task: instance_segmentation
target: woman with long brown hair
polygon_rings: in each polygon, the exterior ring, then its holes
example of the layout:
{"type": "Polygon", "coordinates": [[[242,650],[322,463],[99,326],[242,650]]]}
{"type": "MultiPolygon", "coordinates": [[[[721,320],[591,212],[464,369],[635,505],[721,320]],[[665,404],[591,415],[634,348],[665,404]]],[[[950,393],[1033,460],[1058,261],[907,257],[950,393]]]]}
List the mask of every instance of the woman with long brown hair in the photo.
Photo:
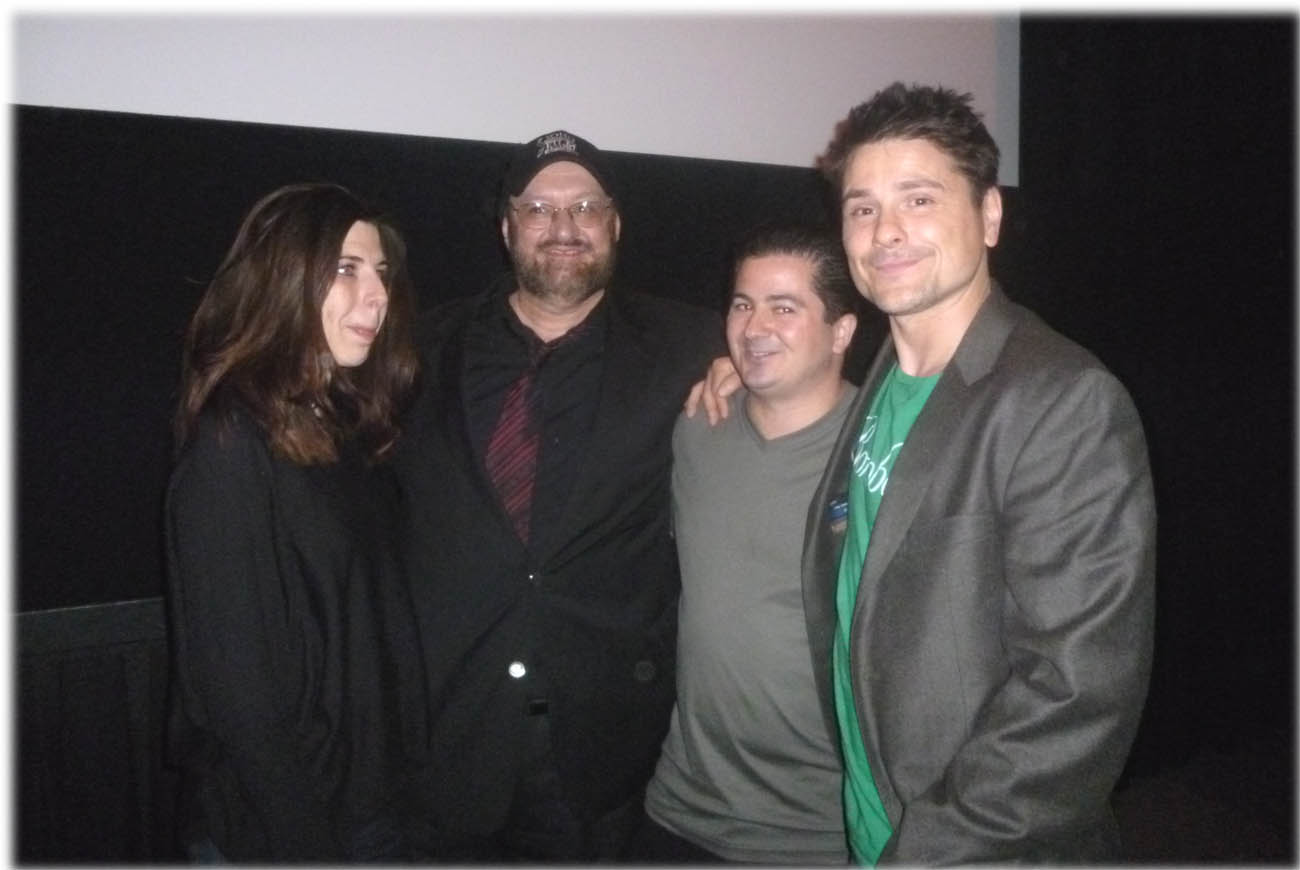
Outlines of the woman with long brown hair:
{"type": "Polygon", "coordinates": [[[186,336],[180,402],[175,422],[178,456],[166,499],[169,625],[173,652],[169,746],[183,773],[181,831],[189,856],[196,861],[387,861],[403,857],[398,799],[403,775],[419,765],[420,655],[394,547],[393,488],[384,461],[398,437],[397,416],[417,372],[408,330],[414,303],[405,268],[405,246],[392,224],[345,189],[333,184],[298,184],[276,190],[254,205],[199,304],[186,336]]]}

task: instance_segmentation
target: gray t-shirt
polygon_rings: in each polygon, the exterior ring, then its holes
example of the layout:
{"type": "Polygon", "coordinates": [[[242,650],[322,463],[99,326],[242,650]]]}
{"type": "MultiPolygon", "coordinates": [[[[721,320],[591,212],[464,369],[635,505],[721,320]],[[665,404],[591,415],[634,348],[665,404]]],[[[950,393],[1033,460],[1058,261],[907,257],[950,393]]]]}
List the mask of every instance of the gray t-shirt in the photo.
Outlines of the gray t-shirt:
{"type": "Polygon", "coordinates": [[[712,429],[703,414],[678,420],[673,436],[674,464],[672,480],[674,524],[682,570],[677,677],[678,700],[655,774],[647,788],[646,811],[655,821],[684,838],[728,860],[796,864],[846,862],[839,754],[817,698],[802,599],[800,563],[808,507],[855,392],[849,386],[831,413],[802,430],[766,442],[753,427],[744,410],[743,390],[732,397],[730,417],[712,429]]]}

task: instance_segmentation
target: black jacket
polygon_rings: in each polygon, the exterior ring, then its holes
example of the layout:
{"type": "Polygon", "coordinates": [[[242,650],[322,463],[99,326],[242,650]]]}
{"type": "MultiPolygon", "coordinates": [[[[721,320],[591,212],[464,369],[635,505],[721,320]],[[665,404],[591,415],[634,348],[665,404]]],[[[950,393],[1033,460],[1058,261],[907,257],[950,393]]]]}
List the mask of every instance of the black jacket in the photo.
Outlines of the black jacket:
{"type": "Polygon", "coordinates": [[[394,494],[387,468],[372,469],[350,448],[336,464],[302,467],[273,456],[262,429],[239,409],[228,425],[206,409],[193,439],[179,459],[168,489],[166,513],[169,628],[173,654],[169,732],[170,758],[183,769],[182,838],[210,837],[226,859],[241,861],[333,861],[387,856],[384,832],[396,833],[397,790],[423,750],[420,654],[409,599],[397,568],[393,513],[394,494]]]}
{"type": "Polygon", "coordinates": [[[530,702],[545,701],[563,785],[574,803],[591,819],[629,799],[650,777],[674,702],[676,611],[680,582],[668,516],[672,428],[689,388],[723,349],[720,319],[709,312],[664,299],[615,291],[609,294],[602,385],[588,450],[574,477],[559,527],[541,551],[530,556],[513,531],[467,434],[461,381],[464,325],[492,304],[490,293],[452,302],[435,311],[423,340],[423,385],[398,449],[397,466],[404,497],[406,546],[410,583],[426,652],[431,714],[432,777],[428,790],[434,824],[459,834],[491,832],[499,827],[510,805],[516,760],[511,749],[521,742],[530,702]]]}

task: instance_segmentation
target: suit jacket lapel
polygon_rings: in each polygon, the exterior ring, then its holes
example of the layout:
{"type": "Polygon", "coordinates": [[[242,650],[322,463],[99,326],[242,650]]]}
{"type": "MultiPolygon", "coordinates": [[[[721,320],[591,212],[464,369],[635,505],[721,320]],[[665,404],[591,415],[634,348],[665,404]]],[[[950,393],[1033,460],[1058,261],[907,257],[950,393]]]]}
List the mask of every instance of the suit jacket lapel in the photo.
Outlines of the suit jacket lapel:
{"type": "Polygon", "coordinates": [[[456,466],[473,477],[486,509],[482,516],[491,516],[502,528],[501,540],[513,542],[512,546],[523,547],[514,531],[513,524],[503,506],[481,457],[474,447],[470,437],[464,383],[467,356],[465,346],[469,333],[482,312],[482,306],[491,304],[490,294],[473,311],[466,313],[467,321],[460,326],[459,340],[447,340],[436,350],[438,365],[432,375],[438,380],[437,389],[432,391],[436,397],[430,409],[433,420],[442,421],[441,428],[446,434],[446,448],[456,459],[456,466]]]}
{"type": "Polygon", "coordinates": [[[954,383],[954,378],[945,370],[909,433],[893,468],[869,540],[863,574],[858,595],[858,608],[862,609],[869,600],[884,569],[890,562],[911,525],[919,505],[933,478],[937,463],[947,444],[953,423],[960,415],[965,399],[964,385],[954,383]]]}
{"type": "Polygon", "coordinates": [[[831,668],[831,653],[837,618],[835,602],[838,570],[846,526],[845,521],[834,522],[830,514],[832,502],[847,498],[848,480],[852,463],[852,453],[862,426],[862,422],[876,389],[895,359],[892,342],[887,336],[875,357],[849,410],[831,453],[827,466],[809,508],[802,559],[803,597],[815,681],[829,733],[837,740],[838,726],[834,707],[831,668]]]}
{"type": "Polygon", "coordinates": [[[894,467],[871,534],[855,613],[868,612],[880,578],[911,526],[923,498],[930,487],[953,432],[964,415],[976,383],[990,372],[1012,326],[1008,313],[1008,303],[995,282],[992,292],[975,316],[908,435],[894,467]]]}
{"type": "MultiPolygon", "coordinates": [[[[946,445],[953,423],[963,414],[974,383],[989,373],[1012,325],[1007,301],[995,282],[993,292],[976,317],[910,434],[896,465],[872,535],[855,613],[866,612],[872,605],[877,582],[902,542],[933,479],[933,471],[946,445]]],[[[846,497],[853,450],[866,412],[884,376],[897,359],[891,337],[886,337],[864,380],[835,445],[809,511],[803,556],[803,591],[815,680],[831,735],[837,734],[832,692],[831,651],[836,623],[835,594],[844,533],[843,525],[833,528],[827,513],[833,500],[846,497]]]]}

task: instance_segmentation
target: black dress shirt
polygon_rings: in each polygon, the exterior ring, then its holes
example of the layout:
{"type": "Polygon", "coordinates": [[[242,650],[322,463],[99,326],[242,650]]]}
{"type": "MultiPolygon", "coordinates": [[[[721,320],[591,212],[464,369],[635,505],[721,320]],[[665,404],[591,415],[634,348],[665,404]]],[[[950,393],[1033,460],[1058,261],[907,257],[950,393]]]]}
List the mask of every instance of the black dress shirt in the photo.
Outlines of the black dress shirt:
{"type": "Polygon", "coordinates": [[[602,299],[582,323],[560,338],[545,343],[520,321],[504,293],[499,293],[469,326],[466,334],[463,383],[469,432],[478,463],[483,464],[486,450],[509,387],[531,366],[537,364],[531,407],[537,415],[541,433],[531,515],[530,549],[550,540],[563,513],[574,474],[586,450],[596,412],[603,365],[606,325],[606,301],[602,299]]]}

